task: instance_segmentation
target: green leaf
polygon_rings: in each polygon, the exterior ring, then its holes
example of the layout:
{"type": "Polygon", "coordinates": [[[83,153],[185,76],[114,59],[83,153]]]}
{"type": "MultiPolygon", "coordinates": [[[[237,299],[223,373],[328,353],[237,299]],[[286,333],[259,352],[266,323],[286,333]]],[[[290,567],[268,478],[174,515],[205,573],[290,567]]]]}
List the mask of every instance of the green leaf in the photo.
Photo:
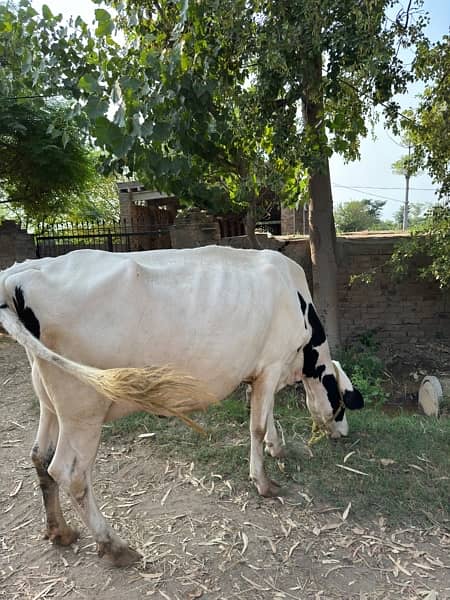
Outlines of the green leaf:
{"type": "Polygon", "coordinates": [[[96,96],[90,96],[85,107],[86,112],[91,119],[95,119],[101,116],[106,116],[108,109],[108,102],[96,96]]]}
{"type": "Polygon", "coordinates": [[[118,81],[120,81],[120,85],[123,91],[130,90],[135,91],[139,90],[142,86],[142,81],[132,77],[123,77],[118,81]]]}
{"type": "Polygon", "coordinates": [[[79,16],[77,16],[74,23],[75,27],[79,27],[83,25],[84,23],[83,19],[79,16]]]}
{"type": "Polygon", "coordinates": [[[80,89],[86,92],[90,93],[97,92],[101,91],[101,88],[99,84],[99,78],[94,75],[90,73],[87,73],[80,78],[78,85],[80,89]]]}
{"type": "Polygon", "coordinates": [[[42,12],[44,19],[48,20],[52,20],[53,18],[53,14],[48,6],[49,5],[44,4],[42,7],[42,12]]]}
{"type": "Polygon", "coordinates": [[[30,19],[31,19],[38,15],[39,13],[31,6],[27,6],[25,12],[26,17],[30,19]]]}
{"type": "Polygon", "coordinates": [[[133,140],[130,136],[126,134],[124,129],[122,129],[110,121],[105,117],[99,117],[95,122],[94,134],[99,145],[106,147],[119,158],[124,158],[132,147],[133,140]]]}
{"type": "Polygon", "coordinates": [[[154,125],[152,139],[155,141],[160,143],[165,141],[168,139],[170,132],[170,125],[165,122],[159,122],[154,125]]]}
{"type": "Polygon", "coordinates": [[[98,25],[95,31],[95,34],[100,37],[110,36],[114,29],[114,23],[109,12],[104,9],[95,9],[95,17],[98,23],[98,25]]]}
{"type": "Polygon", "coordinates": [[[144,137],[151,136],[152,133],[154,128],[154,124],[152,120],[147,118],[141,126],[141,133],[144,137]]]}

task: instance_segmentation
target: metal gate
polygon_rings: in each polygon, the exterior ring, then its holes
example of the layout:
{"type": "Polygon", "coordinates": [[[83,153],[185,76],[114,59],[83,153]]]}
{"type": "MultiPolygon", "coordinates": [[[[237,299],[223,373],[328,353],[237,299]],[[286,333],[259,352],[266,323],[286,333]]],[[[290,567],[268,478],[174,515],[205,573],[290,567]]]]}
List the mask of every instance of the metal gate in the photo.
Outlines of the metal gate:
{"type": "Polygon", "coordinates": [[[67,223],[42,227],[40,233],[35,236],[36,248],[36,254],[37,258],[62,255],[74,250],[83,249],[99,249],[114,252],[126,252],[167,248],[171,247],[169,227],[152,228],[146,227],[144,223],[130,221],[129,225],[124,221],[107,223],[103,222],[67,223]]]}

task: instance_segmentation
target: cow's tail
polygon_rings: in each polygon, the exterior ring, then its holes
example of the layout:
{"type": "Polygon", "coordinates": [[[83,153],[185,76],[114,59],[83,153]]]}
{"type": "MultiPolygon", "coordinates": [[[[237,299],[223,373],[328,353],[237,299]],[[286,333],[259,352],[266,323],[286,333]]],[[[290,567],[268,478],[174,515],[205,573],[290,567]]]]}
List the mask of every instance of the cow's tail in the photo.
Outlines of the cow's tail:
{"type": "Polygon", "coordinates": [[[217,398],[209,392],[205,384],[196,378],[180,373],[169,367],[122,368],[100,369],[86,366],[66,358],[49,349],[37,338],[26,329],[15,312],[8,308],[1,308],[0,313],[0,322],[11,336],[35,356],[60,368],[84,383],[91,385],[96,391],[115,403],[130,403],[140,410],[163,416],[176,416],[198,431],[204,432],[202,428],[186,416],[187,413],[205,409],[210,405],[217,402],[217,398]]]}

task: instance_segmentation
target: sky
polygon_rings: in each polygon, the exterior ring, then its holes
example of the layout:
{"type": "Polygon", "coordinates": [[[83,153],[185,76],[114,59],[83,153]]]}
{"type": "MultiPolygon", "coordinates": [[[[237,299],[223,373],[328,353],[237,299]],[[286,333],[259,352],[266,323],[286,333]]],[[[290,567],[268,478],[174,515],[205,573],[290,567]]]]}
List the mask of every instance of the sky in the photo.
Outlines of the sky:
{"type": "MultiPolygon", "coordinates": [[[[401,140],[397,138],[379,122],[375,128],[361,143],[360,150],[361,160],[346,164],[340,156],[334,155],[330,162],[330,167],[333,190],[333,198],[335,206],[350,200],[366,198],[386,200],[383,216],[389,219],[403,205],[405,194],[405,178],[392,173],[392,164],[408,152],[401,144],[401,140]],[[371,135],[375,135],[375,141],[371,135]]],[[[430,22],[425,31],[431,41],[438,41],[444,35],[449,33],[450,21],[450,2],[446,0],[425,0],[423,9],[429,13],[430,22]]],[[[436,187],[427,174],[421,174],[410,179],[409,202],[430,205],[438,201],[434,191],[436,187]]],[[[419,82],[410,87],[409,94],[397,97],[402,109],[413,108],[417,105],[417,96],[423,88],[419,82]]]]}
{"type": "MultiPolygon", "coordinates": [[[[383,217],[389,220],[403,203],[405,194],[405,181],[403,177],[392,173],[392,164],[408,151],[400,145],[399,141],[380,121],[366,138],[361,141],[360,150],[361,160],[346,164],[338,154],[331,157],[330,166],[334,202],[335,206],[349,201],[366,198],[386,200],[383,217]]],[[[429,13],[430,21],[425,33],[431,41],[436,41],[449,32],[450,22],[450,0],[424,0],[424,10],[429,13]]],[[[87,22],[93,21],[96,5],[90,0],[46,0],[46,3],[54,13],[62,13],[67,18],[72,15],[79,15],[87,22]]],[[[425,173],[411,178],[409,199],[410,203],[421,203],[431,206],[437,199],[434,192],[435,186],[425,173]]],[[[417,104],[417,95],[422,89],[421,84],[414,84],[407,95],[397,97],[402,109],[413,107],[417,104]]],[[[43,4],[42,0],[32,0],[36,10],[40,10],[43,4]]]]}

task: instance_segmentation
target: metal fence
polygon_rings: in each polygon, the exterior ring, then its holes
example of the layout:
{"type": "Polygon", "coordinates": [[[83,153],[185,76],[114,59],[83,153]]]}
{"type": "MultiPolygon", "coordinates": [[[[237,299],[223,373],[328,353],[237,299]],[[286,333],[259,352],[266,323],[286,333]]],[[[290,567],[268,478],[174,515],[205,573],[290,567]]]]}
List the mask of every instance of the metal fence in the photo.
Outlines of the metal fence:
{"type": "Polygon", "coordinates": [[[43,225],[39,233],[35,235],[36,251],[37,258],[52,256],[58,256],[79,249],[99,249],[114,252],[124,252],[167,248],[171,248],[169,227],[150,228],[144,221],[131,221],[127,223],[124,219],[122,222],[97,222],[67,223],[52,225],[43,225]]]}
{"type": "MultiPolygon", "coordinates": [[[[139,219],[127,221],[124,219],[120,222],[106,222],[102,221],[77,223],[47,224],[41,225],[39,233],[35,234],[36,254],[37,258],[59,256],[78,249],[98,249],[113,252],[124,252],[171,248],[171,241],[168,225],[149,224],[139,219]]],[[[222,237],[241,235],[245,234],[244,226],[241,218],[229,222],[229,219],[219,219],[222,237]]],[[[277,235],[281,232],[280,221],[262,221],[257,224],[257,229],[277,235]]]]}
{"type": "Polygon", "coordinates": [[[273,235],[281,235],[281,220],[269,220],[265,221],[261,221],[257,223],[256,228],[257,230],[265,233],[269,233],[273,235]]]}

